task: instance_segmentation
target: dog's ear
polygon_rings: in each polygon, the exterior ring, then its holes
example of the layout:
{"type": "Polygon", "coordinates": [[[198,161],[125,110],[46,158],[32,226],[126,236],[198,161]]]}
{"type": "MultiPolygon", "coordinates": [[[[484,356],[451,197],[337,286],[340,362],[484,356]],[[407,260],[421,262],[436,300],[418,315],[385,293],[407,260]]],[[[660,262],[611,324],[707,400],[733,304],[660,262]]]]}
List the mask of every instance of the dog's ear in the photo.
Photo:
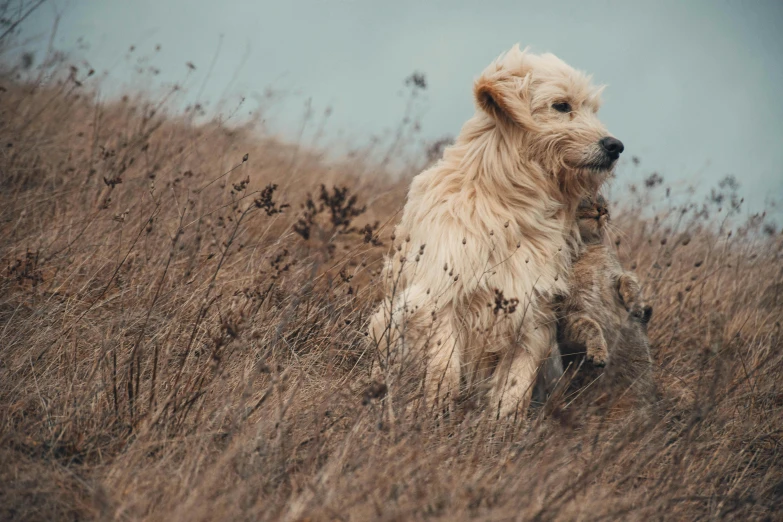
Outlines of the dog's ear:
{"type": "Polygon", "coordinates": [[[501,70],[490,74],[484,74],[474,83],[474,94],[478,107],[497,121],[513,123],[529,129],[533,124],[530,112],[528,89],[530,78],[529,74],[523,78],[513,75],[501,70]]]}

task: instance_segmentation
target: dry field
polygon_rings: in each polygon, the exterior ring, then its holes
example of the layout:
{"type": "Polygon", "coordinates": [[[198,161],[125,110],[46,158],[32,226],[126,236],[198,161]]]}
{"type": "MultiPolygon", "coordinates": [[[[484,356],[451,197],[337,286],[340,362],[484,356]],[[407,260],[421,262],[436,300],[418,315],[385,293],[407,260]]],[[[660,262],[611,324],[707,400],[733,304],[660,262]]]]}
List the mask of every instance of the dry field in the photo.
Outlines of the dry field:
{"type": "Polygon", "coordinates": [[[473,519],[600,520],[703,519],[780,520],[783,503],[783,245],[782,236],[760,216],[747,217],[730,178],[715,189],[709,202],[684,202],[655,174],[612,208],[621,260],[637,272],[655,309],[650,329],[659,399],[657,416],[642,415],[621,402],[600,408],[576,399],[578,389],[514,422],[496,421],[468,397],[451,417],[436,420],[423,401],[415,367],[386,387],[370,382],[371,356],[362,327],[378,298],[377,274],[411,174],[393,183],[369,150],[332,162],[306,144],[286,144],[254,129],[198,120],[195,109],[167,114],[164,96],[100,102],[85,89],[86,70],[75,70],[56,81],[22,82],[9,73],[0,79],[0,520],[368,520],[473,519]],[[659,210],[642,214],[654,200],[659,210]]]}

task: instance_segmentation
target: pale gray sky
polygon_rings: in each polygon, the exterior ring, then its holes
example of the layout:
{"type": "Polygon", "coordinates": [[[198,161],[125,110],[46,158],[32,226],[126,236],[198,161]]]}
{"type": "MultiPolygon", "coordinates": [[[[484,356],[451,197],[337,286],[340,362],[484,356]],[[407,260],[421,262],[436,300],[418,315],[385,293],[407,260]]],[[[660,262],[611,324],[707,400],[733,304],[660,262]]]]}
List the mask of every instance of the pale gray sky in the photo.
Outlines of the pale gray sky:
{"type": "Polygon", "coordinates": [[[197,93],[222,40],[215,65],[201,96],[213,102],[227,93],[262,92],[267,85],[296,94],[274,111],[275,128],[291,133],[301,119],[304,99],[311,97],[314,109],[334,108],[326,133],[354,141],[396,126],[405,108],[400,94],[403,79],[416,69],[427,73],[427,110],[422,119],[423,136],[455,135],[472,112],[471,82],[491,60],[517,42],[539,51],[550,51],[607,85],[601,116],[608,128],[626,144],[625,163],[618,172],[620,178],[633,179],[657,169],[667,180],[708,186],[729,173],[737,176],[754,211],[762,207],[767,196],[783,199],[783,1],[672,1],[586,0],[564,1],[496,1],[222,0],[55,0],[28,21],[26,35],[46,35],[57,11],[63,13],[55,43],[62,49],[76,49],[79,36],[90,46],[80,51],[99,72],[110,70],[109,81],[118,85],[132,77],[123,58],[132,44],[139,54],[154,55],[151,63],[160,68],[163,81],[181,81],[185,76],[185,62],[192,61],[198,68],[188,82],[197,93]],[[628,160],[632,154],[642,158],[641,170],[633,168],[628,160]],[[163,49],[153,54],[156,43],[163,49]]]}

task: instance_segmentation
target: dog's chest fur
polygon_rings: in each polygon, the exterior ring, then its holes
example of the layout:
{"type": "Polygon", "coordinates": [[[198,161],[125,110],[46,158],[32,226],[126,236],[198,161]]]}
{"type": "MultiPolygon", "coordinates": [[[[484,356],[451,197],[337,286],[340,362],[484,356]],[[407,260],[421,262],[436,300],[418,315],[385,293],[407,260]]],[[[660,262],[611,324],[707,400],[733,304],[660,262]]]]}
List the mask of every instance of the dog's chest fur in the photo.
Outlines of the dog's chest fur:
{"type": "Polygon", "coordinates": [[[523,324],[552,323],[552,315],[548,304],[555,295],[566,294],[568,287],[567,278],[573,253],[573,222],[567,209],[542,191],[529,195],[535,206],[526,206],[525,201],[515,202],[513,197],[500,198],[495,194],[483,192],[480,184],[468,185],[437,166],[416,177],[412,184],[402,219],[394,234],[403,248],[393,259],[394,272],[402,275],[397,281],[400,286],[423,285],[432,297],[432,307],[452,305],[459,324],[455,325],[467,353],[476,350],[476,335],[481,339],[482,351],[499,351],[524,333],[523,324]],[[496,305],[497,290],[510,304],[499,311],[496,305]],[[417,263],[412,261],[422,245],[426,246],[417,263]]]}

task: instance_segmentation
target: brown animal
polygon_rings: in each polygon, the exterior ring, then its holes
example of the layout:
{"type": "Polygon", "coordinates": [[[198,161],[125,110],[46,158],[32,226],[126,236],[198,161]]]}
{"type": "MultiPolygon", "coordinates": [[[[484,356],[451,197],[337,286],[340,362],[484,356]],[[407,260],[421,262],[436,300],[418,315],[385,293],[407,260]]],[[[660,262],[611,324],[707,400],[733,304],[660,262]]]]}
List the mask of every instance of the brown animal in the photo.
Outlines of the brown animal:
{"type": "MultiPolygon", "coordinates": [[[[604,244],[609,215],[606,200],[598,194],[593,198],[584,198],[577,209],[577,218],[584,249],[574,262],[569,283],[569,293],[558,302],[558,345],[565,364],[574,367],[580,366],[581,359],[585,359],[597,367],[607,366],[602,378],[603,384],[594,388],[616,386],[624,390],[634,388],[639,398],[648,403],[654,400],[655,392],[652,376],[652,362],[647,334],[647,326],[652,314],[652,308],[643,301],[640,286],[634,274],[623,270],[612,249],[604,244]]],[[[543,380],[539,379],[537,398],[548,389],[553,389],[555,378],[559,377],[556,365],[552,364],[548,372],[542,372],[543,380]]],[[[589,385],[597,377],[594,369],[582,368],[577,376],[572,376],[572,385],[589,385]]]]}
{"type": "Polygon", "coordinates": [[[615,255],[604,243],[605,229],[609,219],[607,202],[598,194],[595,198],[584,198],[577,209],[577,220],[582,241],[586,247],[573,265],[570,282],[570,293],[564,298],[560,307],[563,329],[563,336],[571,342],[585,346],[587,360],[598,366],[606,365],[609,358],[609,346],[617,346],[619,331],[629,312],[643,323],[647,322],[652,310],[642,302],[640,286],[634,274],[623,270],[615,255]]]}

